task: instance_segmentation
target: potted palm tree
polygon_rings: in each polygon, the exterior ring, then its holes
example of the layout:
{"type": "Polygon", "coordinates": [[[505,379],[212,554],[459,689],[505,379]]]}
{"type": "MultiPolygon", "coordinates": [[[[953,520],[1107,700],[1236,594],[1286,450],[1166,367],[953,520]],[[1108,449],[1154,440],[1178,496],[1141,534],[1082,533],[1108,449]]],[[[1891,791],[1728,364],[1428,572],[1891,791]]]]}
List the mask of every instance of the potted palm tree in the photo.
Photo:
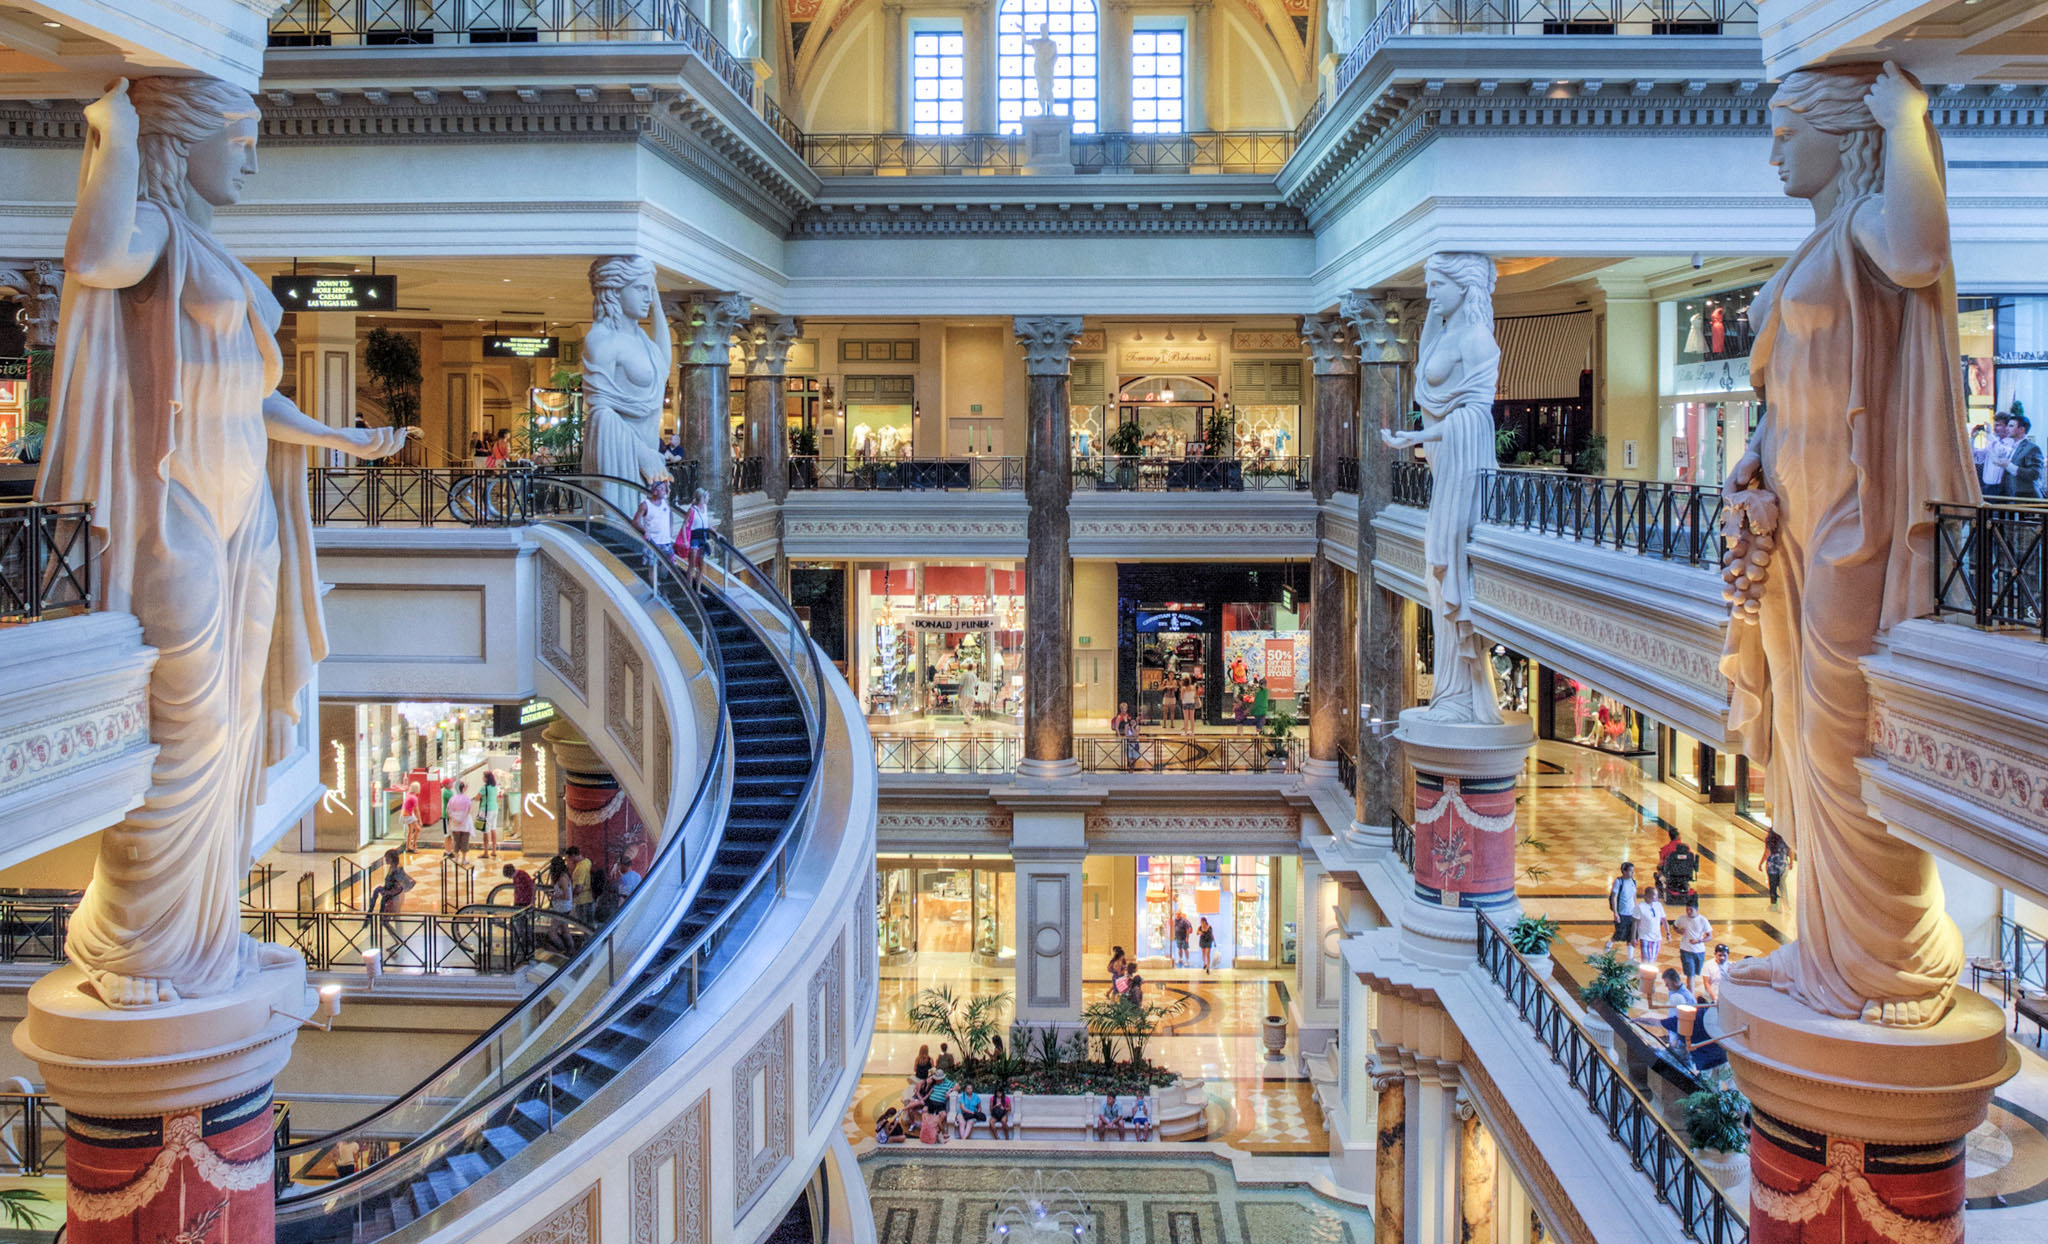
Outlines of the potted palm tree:
{"type": "Polygon", "coordinates": [[[1638,974],[1635,963],[1622,952],[1609,949],[1587,958],[1586,962],[1594,976],[1580,989],[1580,999],[1586,1008],[1586,1028],[1592,1038],[1606,1048],[1613,1050],[1615,1029],[1627,1022],[1627,1013],[1634,1003],[1638,988],[1638,974]]]}
{"type": "Polygon", "coordinates": [[[1553,971],[1553,964],[1549,953],[1551,944],[1558,935],[1559,926],[1556,920],[1547,916],[1532,916],[1525,914],[1519,916],[1507,932],[1507,940],[1514,950],[1524,957],[1532,974],[1540,981],[1549,981],[1553,971]]]}
{"type": "Polygon", "coordinates": [[[1276,706],[1270,710],[1265,731],[1268,740],[1266,749],[1269,767],[1277,771],[1285,772],[1288,760],[1287,742],[1292,731],[1298,723],[1298,718],[1289,710],[1276,706]]]}
{"type": "Polygon", "coordinates": [[[1107,489],[1136,490],[1138,480],[1138,464],[1136,460],[1142,449],[1143,436],[1136,422],[1120,422],[1109,434],[1106,440],[1106,448],[1115,463],[1114,471],[1104,471],[1099,487],[1107,489]]]}
{"type": "Polygon", "coordinates": [[[1701,1167],[1714,1182],[1743,1208],[1747,1204],[1749,1163],[1746,1153],[1749,1144],[1750,1102],[1735,1086],[1730,1070],[1725,1066],[1704,1074],[1702,1089],[1680,1099],[1688,1140],[1701,1167]]]}

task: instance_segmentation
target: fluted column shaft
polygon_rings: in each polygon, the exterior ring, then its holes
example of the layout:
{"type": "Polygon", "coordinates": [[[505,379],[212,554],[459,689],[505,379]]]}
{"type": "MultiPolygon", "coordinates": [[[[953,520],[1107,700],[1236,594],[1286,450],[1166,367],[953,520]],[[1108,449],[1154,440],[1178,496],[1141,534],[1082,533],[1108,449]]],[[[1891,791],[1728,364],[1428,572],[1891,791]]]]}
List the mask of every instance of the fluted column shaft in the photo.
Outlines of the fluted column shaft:
{"type": "Polygon", "coordinates": [[[696,487],[706,490],[719,533],[732,539],[731,438],[729,428],[729,396],[732,336],[746,320],[749,300],[735,293],[689,294],[677,300],[673,320],[682,350],[678,387],[678,417],[686,453],[697,465],[696,487]]]}

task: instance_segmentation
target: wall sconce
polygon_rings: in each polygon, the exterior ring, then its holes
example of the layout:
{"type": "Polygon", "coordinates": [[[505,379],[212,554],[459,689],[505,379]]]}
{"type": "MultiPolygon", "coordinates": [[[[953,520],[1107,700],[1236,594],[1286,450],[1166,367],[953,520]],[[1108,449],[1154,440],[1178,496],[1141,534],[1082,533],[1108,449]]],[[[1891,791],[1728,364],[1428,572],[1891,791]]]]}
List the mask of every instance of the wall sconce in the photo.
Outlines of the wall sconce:
{"type": "Polygon", "coordinates": [[[271,1014],[285,1017],[304,1027],[330,1032],[339,1013],[342,988],[339,984],[328,984],[319,989],[319,1003],[311,1017],[299,1017],[274,1006],[270,1008],[271,1014]]]}
{"type": "Polygon", "coordinates": [[[375,983],[382,973],[381,962],[381,950],[377,948],[364,949],[361,956],[366,978],[366,988],[370,991],[374,991],[375,983]]]}
{"type": "Polygon", "coordinates": [[[1388,721],[1372,713],[1372,705],[1361,701],[1359,715],[1360,731],[1370,737],[1378,738],[1387,731],[1398,727],[1398,722],[1388,721]]]}

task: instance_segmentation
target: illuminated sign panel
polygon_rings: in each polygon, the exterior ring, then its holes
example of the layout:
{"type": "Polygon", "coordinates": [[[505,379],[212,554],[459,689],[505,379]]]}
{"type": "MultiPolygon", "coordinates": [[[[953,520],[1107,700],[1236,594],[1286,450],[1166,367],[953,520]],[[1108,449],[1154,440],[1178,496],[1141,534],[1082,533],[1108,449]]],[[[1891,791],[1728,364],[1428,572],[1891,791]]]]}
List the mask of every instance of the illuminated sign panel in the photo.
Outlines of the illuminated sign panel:
{"type": "Polygon", "coordinates": [[[560,338],[553,336],[488,335],[483,338],[483,352],[484,357],[541,358],[551,359],[559,356],[560,338]]]}
{"type": "Polygon", "coordinates": [[[272,292],[284,309],[289,311],[338,312],[394,309],[396,305],[396,277],[391,275],[352,275],[348,276],[277,276],[272,278],[272,292]]]}
{"type": "Polygon", "coordinates": [[[24,356],[0,357],[0,380],[24,380],[28,379],[29,360],[24,356]]]}

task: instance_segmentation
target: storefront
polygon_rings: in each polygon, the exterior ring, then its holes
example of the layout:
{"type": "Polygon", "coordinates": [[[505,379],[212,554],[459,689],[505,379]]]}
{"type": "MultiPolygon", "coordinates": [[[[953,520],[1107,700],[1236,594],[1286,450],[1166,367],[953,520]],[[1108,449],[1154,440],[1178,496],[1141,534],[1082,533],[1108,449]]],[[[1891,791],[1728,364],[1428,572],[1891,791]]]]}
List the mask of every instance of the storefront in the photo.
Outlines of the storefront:
{"type": "Polygon", "coordinates": [[[322,703],[322,728],[329,755],[323,758],[323,775],[330,792],[315,815],[323,846],[334,849],[403,837],[401,806],[409,784],[420,784],[423,819],[430,841],[439,838],[443,794],[461,783],[472,796],[479,795],[489,774],[500,790],[501,824],[508,837],[518,840],[525,815],[550,817],[539,731],[557,716],[552,703],[537,698],[520,705],[456,704],[444,702],[322,703]],[[542,796],[533,810],[527,808],[528,793],[542,796]]]}
{"type": "Polygon", "coordinates": [[[921,720],[959,724],[1012,725],[1022,710],[1023,574],[1015,565],[904,562],[860,563],[855,570],[854,630],[859,639],[849,663],[859,672],[854,687],[873,725],[921,720]]]}
{"type": "Polygon", "coordinates": [[[1015,966],[1015,874],[1008,859],[981,856],[939,857],[907,856],[880,859],[877,866],[880,896],[879,948],[884,964],[909,962],[912,955],[967,955],[976,966],[1007,968],[1015,966]]]}
{"type": "Polygon", "coordinates": [[[1546,667],[1539,667],[1538,694],[1547,701],[1548,709],[1543,721],[1543,737],[1626,756],[1656,755],[1656,724],[1615,696],[1582,681],[1546,667]]]}
{"type": "Polygon", "coordinates": [[[28,379],[29,359],[24,356],[0,356],[0,459],[12,459],[12,448],[23,435],[27,421],[28,379]]]}
{"type": "MultiPolygon", "coordinates": [[[[1213,380],[1183,375],[1147,375],[1128,378],[1118,387],[1118,424],[1136,428],[1136,453],[1145,457],[1178,459],[1212,453],[1211,442],[1222,437],[1225,427],[1216,421],[1217,390],[1213,380]]],[[[1217,456],[1229,456],[1227,448],[1214,451],[1217,456]]]]}
{"type": "Polygon", "coordinates": [[[1738,757],[1733,753],[1721,751],[1673,727],[1666,727],[1658,732],[1660,736],[1659,774],[1670,784],[1703,801],[1712,802],[1728,802],[1736,798],[1738,757]]]}
{"type": "MultiPolygon", "coordinates": [[[[1137,857],[1138,914],[1133,953],[1140,964],[1172,962],[1172,929],[1175,913],[1184,914],[1197,931],[1206,919],[1214,936],[1211,967],[1270,966],[1274,958],[1275,917],[1274,862],[1271,857],[1218,855],[1200,856],[1141,855],[1137,857]]],[[[1200,965],[1199,934],[1189,940],[1194,964],[1200,965]]]]}
{"type": "Polygon", "coordinates": [[[2033,437],[2038,442],[2048,438],[2048,426],[2040,422],[2048,408],[2048,294],[1959,297],[1959,335],[1967,413],[1974,437],[1980,437],[1995,412],[2020,410],[2034,422],[2033,437]]]}
{"type": "Polygon", "coordinates": [[[1119,636],[1118,695],[1146,724],[1163,725],[1167,689],[1171,686],[1176,702],[1197,704],[1196,723],[1214,725],[1232,722],[1236,698],[1250,694],[1263,678],[1271,705],[1306,718],[1310,642],[1306,567],[1287,562],[1275,565],[1118,565],[1119,636]]]}
{"type": "Polygon", "coordinates": [[[1753,285],[1659,304],[1660,385],[1662,424],[1669,438],[1669,452],[1659,476],[1679,482],[1718,484],[1752,438],[1764,413],[1749,374],[1749,356],[1754,337],[1749,308],[1761,285],[1753,285]]]}

